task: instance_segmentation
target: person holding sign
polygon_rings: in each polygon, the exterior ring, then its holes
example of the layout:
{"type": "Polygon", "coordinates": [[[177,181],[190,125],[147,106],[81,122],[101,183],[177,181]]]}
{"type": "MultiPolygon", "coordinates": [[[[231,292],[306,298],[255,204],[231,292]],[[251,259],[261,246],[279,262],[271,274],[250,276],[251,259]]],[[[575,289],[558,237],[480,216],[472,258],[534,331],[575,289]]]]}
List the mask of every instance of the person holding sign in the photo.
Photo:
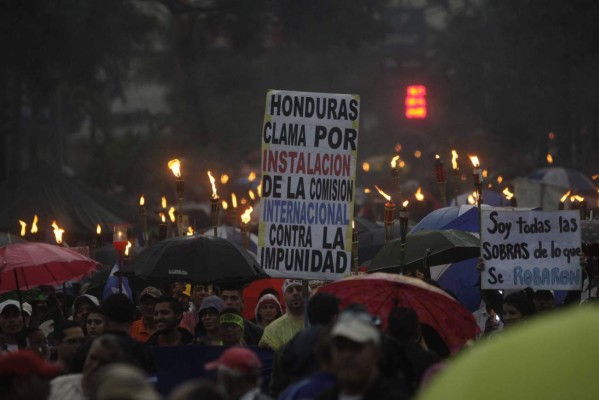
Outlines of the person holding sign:
{"type": "Polygon", "coordinates": [[[305,305],[302,296],[302,280],[285,279],[282,289],[286,306],[286,313],[282,316],[274,321],[264,329],[264,332],[259,344],[260,347],[276,350],[285,344],[304,328],[304,321],[305,305]]]}

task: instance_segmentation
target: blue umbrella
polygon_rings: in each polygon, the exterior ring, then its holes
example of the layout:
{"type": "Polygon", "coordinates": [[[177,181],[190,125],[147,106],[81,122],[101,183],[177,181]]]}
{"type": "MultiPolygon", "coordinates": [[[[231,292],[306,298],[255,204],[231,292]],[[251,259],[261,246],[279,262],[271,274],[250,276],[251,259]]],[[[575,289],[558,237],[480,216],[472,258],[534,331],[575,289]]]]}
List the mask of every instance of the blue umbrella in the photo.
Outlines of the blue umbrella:
{"type": "Polygon", "coordinates": [[[532,180],[540,181],[546,184],[562,188],[566,190],[570,189],[578,193],[583,193],[596,194],[596,188],[592,181],[584,174],[578,171],[561,167],[547,167],[536,170],[526,177],[532,180]]]}
{"type": "Polygon", "coordinates": [[[453,206],[441,208],[430,213],[426,216],[415,226],[409,231],[412,233],[423,230],[457,229],[472,232],[478,231],[478,213],[477,208],[471,205],[464,205],[460,206],[453,206]],[[448,226],[456,221],[457,219],[460,224],[468,224],[469,229],[461,229],[458,227],[448,226]]]}

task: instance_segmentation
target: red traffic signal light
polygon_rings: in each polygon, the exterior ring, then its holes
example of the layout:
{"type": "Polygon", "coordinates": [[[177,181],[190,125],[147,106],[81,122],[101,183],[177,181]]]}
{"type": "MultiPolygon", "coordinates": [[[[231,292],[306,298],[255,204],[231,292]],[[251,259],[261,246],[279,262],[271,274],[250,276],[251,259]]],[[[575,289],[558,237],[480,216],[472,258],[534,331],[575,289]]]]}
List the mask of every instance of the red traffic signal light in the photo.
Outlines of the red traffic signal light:
{"type": "Polygon", "coordinates": [[[412,85],[407,87],[406,91],[405,106],[405,114],[406,118],[411,119],[422,119],[426,118],[427,114],[426,89],[425,85],[412,85]]]}

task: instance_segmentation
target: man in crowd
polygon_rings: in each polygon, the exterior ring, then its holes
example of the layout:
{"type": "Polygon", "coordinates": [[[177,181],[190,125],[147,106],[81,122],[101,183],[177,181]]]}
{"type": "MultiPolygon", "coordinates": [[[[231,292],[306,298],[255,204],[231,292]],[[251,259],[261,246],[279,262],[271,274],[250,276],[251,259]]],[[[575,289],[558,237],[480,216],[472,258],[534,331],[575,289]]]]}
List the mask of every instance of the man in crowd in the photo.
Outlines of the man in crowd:
{"type": "MultiPolygon", "coordinates": [[[[237,310],[241,315],[243,308],[243,289],[239,286],[222,286],[219,295],[224,302],[226,308],[232,308],[237,310]]],[[[244,319],[243,333],[244,335],[243,339],[247,345],[258,345],[262,337],[263,331],[259,326],[249,321],[244,319]]]]}
{"type": "Polygon", "coordinates": [[[364,400],[377,399],[409,399],[407,389],[403,380],[395,379],[387,382],[381,378],[379,363],[381,355],[381,337],[378,329],[372,321],[372,317],[367,313],[360,311],[345,311],[340,315],[331,331],[331,343],[332,367],[338,382],[333,388],[326,391],[318,398],[324,400],[335,400],[353,398],[364,400]]]}
{"type": "Polygon", "coordinates": [[[0,343],[0,350],[11,352],[18,351],[18,343],[17,334],[25,327],[20,302],[13,300],[6,300],[0,304],[0,329],[2,333],[2,337],[0,343]]]}
{"type": "Polygon", "coordinates": [[[154,287],[148,285],[141,293],[139,298],[141,314],[141,318],[133,323],[130,331],[131,337],[141,342],[145,342],[155,333],[154,316],[154,310],[157,299],[162,296],[161,291],[154,287]]]}
{"type": "Polygon", "coordinates": [[[225,308],[219,317],[219,324],[220,338],[224,346],[246,345],[243,339],[244,333],[244,320],[240,312],[232,308],[225,308]]]}
{"type": "Polygon", "coordinates": [[[175,346],[189,344],[193,342],[194,336],[184,328],[178,327],[183,315],[183,308],[180,302],[176,299],[172,297],[168,297],[164,296],[157,299],[154,311],[154,322],[156,329],[156,333],[149,338],[147,343],[153,346],[175,346]]]}
{"type": "Polygon", "coordinates": [[[286,306],[286,313],[265,328],[262,338],[259,343],[260,347],[269,348],[276,350],[285,344],[299,332],[304,328],[304,320],[305,304],[302,295],[302,280],[285,279],[282,287],[284,299],[286,306]]]}
{"type": "Polygon", "coordinates": [[[83,294],[83,295],[76,297],[73,303],[73,312],[72,317],[74,321],[78,323],[81,327],[85,329],[86,319],[90,309],[94,306],[99,306],[99,301],[95,296],[87,294],[83,294]]]}
{"type": "Polygon", "coordinates": [[[228,399],[235,400],[239,399],[250,400],[267,400],[271,398],[261,393],[260,388],[260,381],[262,364],[258,356],[250,349],[243,347],[231,347],[221,354],[219,359],[206,364],[206,370],[216,370],[218,384],[224,391],[228,399]]]}
{"type": "Polygon", "coordinates": [[[184,310],[183,318],[180,324],[181,327],[186,329],[192,333],[194,333],[200,320],[198,313],[204,299],[212,293],[212,289],[211,285],[207,284],[194,284],[192,288],[190,310],[184,310]]]}
{"type": "Polygon", "coordinates": [[[54,346],[57,352],[58,358],[57,362],[61,366],[65,373],[69,373],[73,371],[74,367],[75,354],[85,340],[85,336],[83,330],[79,324],[73,321],[69,321],[67,320],[57,325],[54,330],[54,346]]]}

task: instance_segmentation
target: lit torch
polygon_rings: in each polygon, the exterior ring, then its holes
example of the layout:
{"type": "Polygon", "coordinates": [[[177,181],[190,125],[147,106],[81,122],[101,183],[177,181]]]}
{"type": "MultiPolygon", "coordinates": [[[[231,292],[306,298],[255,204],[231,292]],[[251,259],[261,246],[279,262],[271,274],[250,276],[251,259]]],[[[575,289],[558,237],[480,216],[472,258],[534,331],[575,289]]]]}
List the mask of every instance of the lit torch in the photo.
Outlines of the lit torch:
{"type": "Polygon", "coordinates": [[[39,220],[37,214],[35,214],[33,220],[31,227],[30,232],[32,235],[34,241],[35,241],[38,235],[38,228],[37,224],[39,220]]]}
{"type": "Polygon", "coordinates": [[[509,188],[507,186],[502,192],[506,198],[506,199],[510,201],[510,206],[513,207],[517,207],[517,201],[515,196],[514,193],[510,192],[509,188]]]}
{"type": "Polygon", "coordinates": [[[176,179],[176,189],[178,200],[177,225],[179,234],[183,235],[182,227],[183,225],[183,202],[184,186],[184,182],[181,176],[181,162],[177,159],[173,159],[168,162],[168,166],[173,173],[176,179]]]}
{"type": "Polygon", "coordinates": [[[216,188],[215,182],[215,178],[212,176],[210,171],[207,172],[212,188],[211,203],[211,213],[212,221],[214,232],[214,236],[217,236],[218,219],[219,209],[219,199],[216,188]]]}
{"type": "Polygon", "coordinates": [[[451,150],[452,154],[452,165],[454,190],[455,204],[457,207],[458,203],[458,199],[457,201],[460,191],[460,180],[461,176],[458,163],[457,161],[458,157],[456,150],[451,150]]]}
{"type": "Polygon", "coordinates": [[[160,218],[159,229],[159,239],[160,241],[166,239],[167,235],[167,226],[165,216],[165,214],[161,212],[159,214],[160,218]]]}
{"type": "Polygon", "coordinates": [[[247,250],[249,247],[249,234],[251,218],[251,214],[254,208],[250,206],[241,216],[241,230],[243,237],[242,236],[243,242],[243,247],[247,250]]]}
{"type": "Polygon", "coordinates": [[[55,237],[56,242],[58,245],[62,245],[63,241],[63,235],[65,231],[58,226],[56,222],[57,221],[53,221],[51,226],[52,226],[55,237]]]}
{"type": "Polygon", "coordinates": [[[409,212],[407,208],[409,203],[406,199],[402,204],[399,214],[400,226],[400,238],[401,246],[400,269],[400,273],[404,273],[403,269],[405,261],[405,246],[407,233],[409,216],[409,212]]]}
{"type": "Polygon", "coordinates": [[[95,245],[96,247],[100,247],[102,244],[102,235],[101,237],[102,230],[101,226],[98,222],[96,229],[96,234],[95,245]]]}
{"type": "Polygon", "coordinates": [[[19,220],[19,223],[21,227],[20,233],[21,237],[24,237],[26,235],[27,229],[27,223],[25,221],[19,220]]]}
{"type": "Polygon", "coordinates": [[[356,221],[352,220],[352,244],[353,264],[354,274],[358,274],[359,267],[359,263],[358,250],[359,249],[358,242],[358,232],[355,226],[355,222],[356,221]]]}
{"type": "MultiPolygon", "coordinates": [[[[236,193],[231,193],[231,208],[229,212],[229,218],[234,229],[235,227],[236,229],[238,222],[238,214],[237,205],[238,207],[237,198],[235,194],[236,193]]],[[[235,228],[233,231],[233,240],[235,240],[237,231],[235,228]]]]}
{"type": "Polygon", "coordinates": [[[581,220],[584,220],[586,215],[586,208],[587,206],[585,198],[579,195],[573,195],[575,196],[570,196],[570,200],[573,205],[576,200],[576,204],[580,211],[580,216],[581,220]]]}
{"type": "Polygon", "coordinates": [[[400,168],[399,163],[400,155],[395,155],[390,163],[391,167],[391,174],[392,174],[398,196],[398,201],[402,202],[401,201],[402,195],[401,197],[400,175],[400,168]]]}
{"type": "Polygon", "coordinates": [[[142,237],[144,246],[148,245],[147,219],[146,214],[145,203],[145,199],[143,195],[142,194],[139,201],[140,215],[142,230],[142,237]]]}
{"type": "Polygon", "coordinates": [[[423,201],[425,197],[423,193],[421,187],[419,187],[414,195],[414,196],[417,201],[421,202],[423,201]]]}
{"type": "Polygon", "coordinates": [[[482,175],[479,161],[477,156],[469,156],[470,159],[473,165],[473,181],[476,193],[476,200],[479,207],[482,203],[482,175]]]}
{"type": "Polygon", "coordinates": [[[571,193],[571,190],[568,190],[560,199],[559,205],[558,206],[558,210],[564,210],[565,208],[565,201],[567,200],[571,193]]]}
{"type": "Polygon", "coordinates": [[[385,232],[385,242],[386,242],[392,239],[393,232],[394,218],[395,211],[396,205],[391,200],[391,196],[388,195],[375,185],[375,187],[380,194],[387,200],[385,204],[384,222],[385,232]]]}
{"type": "Polygon", "coordinates": [[[435,166],[435,171],[437,184],[439,189],[443,206],[447,205],[446,182],[444,164],[439,155],[438,154],[434,157],[436,158],[434,166],[435,166]]]}

